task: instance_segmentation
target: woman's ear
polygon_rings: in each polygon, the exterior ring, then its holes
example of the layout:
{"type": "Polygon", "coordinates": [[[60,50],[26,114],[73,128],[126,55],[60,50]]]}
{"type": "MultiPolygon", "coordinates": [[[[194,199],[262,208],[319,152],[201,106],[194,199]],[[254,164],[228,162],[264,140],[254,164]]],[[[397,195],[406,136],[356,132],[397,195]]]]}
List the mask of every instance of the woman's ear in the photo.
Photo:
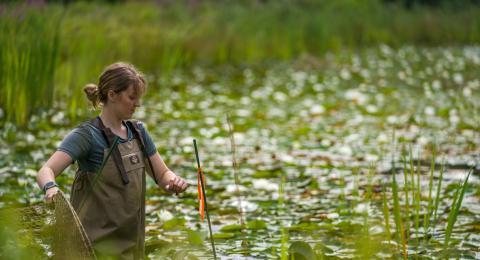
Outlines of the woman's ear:
{"type": "Polygon", "coordinates": [[[114,103],[115,103],[115,102],[117,98],[117,92],[116,94],[113,90],[109,90],[108,93],[108,101],[114,103]]]}

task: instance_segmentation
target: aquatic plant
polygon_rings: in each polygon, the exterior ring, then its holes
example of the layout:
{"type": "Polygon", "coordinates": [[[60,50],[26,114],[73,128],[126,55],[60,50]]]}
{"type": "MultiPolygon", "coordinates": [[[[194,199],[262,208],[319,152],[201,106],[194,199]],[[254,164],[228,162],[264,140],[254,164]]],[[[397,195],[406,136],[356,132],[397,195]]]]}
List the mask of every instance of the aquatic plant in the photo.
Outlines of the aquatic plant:
{"type": "Polygon", "coordinates": [[[472,172],[472,170],[470,170],[467,174],[467,175],[462,185],[459,186],[455,191],[453,199],[452,204],[448,218],[446,227],[445,232],[444,249],[448,248],[452,232],[458,216],[461,207],[468,181],[469,178],[472,172]]]}

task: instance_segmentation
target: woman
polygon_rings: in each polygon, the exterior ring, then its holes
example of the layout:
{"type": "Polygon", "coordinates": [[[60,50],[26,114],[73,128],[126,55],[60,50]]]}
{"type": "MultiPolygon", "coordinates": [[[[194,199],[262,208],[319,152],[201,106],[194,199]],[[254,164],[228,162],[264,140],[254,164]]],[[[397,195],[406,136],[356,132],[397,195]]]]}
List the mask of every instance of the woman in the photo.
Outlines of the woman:
{"type": "Polygon", "coordinates": [[[78,215],[95,250],[97,256],[127,259],[140,259],[144,257],[145,219],[145,172],[148,172],[158,185],[168,191],[177,194],[184,191],[189,185],[167,167],[158,153],[147,131],[141,122],[130,120],[136,108],[140,106],[140,99],[146,89],[146,83],[143,76],[132,65],[118,62],[108,66],[100,76],[98,86],[90,84],[84,88],[86,95],[96,109],[101,104],[101,112],[99,116],[79,126],[67,135],[57,150],[42,167],[37,175],[38,185],[45,191],[45,201],[50,202],[59,189],[54,179],[68,166],[77,160],[79,166],[72,187],[71,203],[78,215]]]}

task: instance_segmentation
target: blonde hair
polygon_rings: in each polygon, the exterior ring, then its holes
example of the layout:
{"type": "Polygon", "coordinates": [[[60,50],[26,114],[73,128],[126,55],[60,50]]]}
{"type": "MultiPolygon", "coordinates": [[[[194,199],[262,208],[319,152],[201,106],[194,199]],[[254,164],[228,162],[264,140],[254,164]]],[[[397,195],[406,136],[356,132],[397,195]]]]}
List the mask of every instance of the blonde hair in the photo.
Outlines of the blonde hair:
{"type": "Polygon", "coordinates": [[[143,74],[136,69],[132,64],[121,62],[116,62],[106,67],[100,76],[98,85],[90,83],[84,87],[84,91],[88,99],[92,104],[94,108],[98,108],[100,104],[106,104],[108,100],[108,91],[113,90],[116,94],[125,90],[130,86],[134,86],[136,92],[143,93],[146,89],[147,85],[143,74]]]}

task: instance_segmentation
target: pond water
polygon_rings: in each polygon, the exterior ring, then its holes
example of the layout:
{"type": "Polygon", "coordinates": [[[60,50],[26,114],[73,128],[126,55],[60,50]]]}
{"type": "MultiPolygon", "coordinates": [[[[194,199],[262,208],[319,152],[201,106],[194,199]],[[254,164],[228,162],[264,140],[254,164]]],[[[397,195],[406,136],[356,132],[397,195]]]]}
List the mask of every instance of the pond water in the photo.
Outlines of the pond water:
{"type": "MultiPolygon", "coordinates": [[[[406,47],[396,50],[383,46],[376,49],[326,56],[320,59],[304,57],[290,63],[208,69],[198,67],[177,72],[168,77],[150,77],[163,87],[150,90],[135,117],[144,121],[160,153],[170,168],[196,186],[196,167],[192,140],[197,138],[202,165],[206,175],[208,204],[217,253],[222,258],[278,258],[296,251],[307,257],[316,254],[318,258],[401,258],[403,250],[395,230],[392,172],[395,172],[404,224],[410,227],[405,249],[409,256],[435,257],[442,253],[452,253],[461,258],[480,258],[480,187],[479,183],[480,135],[479,91],[480,85],[480,47],[424,49],[406,47]],[[464,180],[471,167],[473,172],[469,179],[449,247],[443,247],[448,219],[455,191],[464,180]],[[436,222],[428,208],[435,194],[442,164],[444,169],[436,222]],[[404,188],[404,160],[408,168],[416,173],[407,177],[409,200],[404,188]],[[230,118],[235,143],[233,155],[227,114],[230,118]],[[386,229],[384,200],[389,210],[389,233],[386,229]],[[429,192],[432,157],[433,161],[433,189],[429,192]],[[407,203],[410,207],[410,217],[405,217],[407,203]],[[418,206],[414,204],[413,195],[418,196],[418,206]],[[237,163],[236,169],[231,165],[234,157],[237,163]]],[[[71,128],[82,120],[73,122],[57,109],[35,115],[25,131],[5,122],[2,127],[0,155],[0,207],[41,203],[42,195],[35,182],[35,173],[71,128]]],[[[169,195],[155,187],[150,179],[147,200],[147,251],[152,258],[194,258],[207,259],[212,257],[207,222],[199,219],[196,187],[191,187],[179,197],[169,195]]],[[[75,169],[74,165],[58,178],[63,189],[68,192],[75,169]]],[[[79,112],[81,118],[86,118],[86,113],[79,112]]]]}

